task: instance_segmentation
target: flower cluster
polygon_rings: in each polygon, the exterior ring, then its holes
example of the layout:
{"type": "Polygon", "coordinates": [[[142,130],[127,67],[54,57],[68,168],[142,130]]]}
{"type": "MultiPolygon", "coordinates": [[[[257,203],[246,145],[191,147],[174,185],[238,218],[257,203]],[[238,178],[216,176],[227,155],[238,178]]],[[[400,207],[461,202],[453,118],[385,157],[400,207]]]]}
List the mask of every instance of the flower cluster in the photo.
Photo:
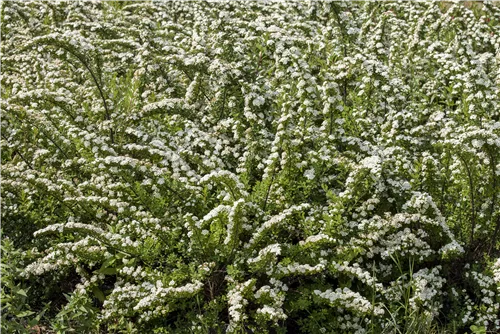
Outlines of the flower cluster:
{"type": "Polygon", "coordinates": [[[254,1],[5,1],[1,3],[1,178],[2,232],[23,257],[23,269],[13,281],[24,282],[30,299],[40,302],[28,308],[38,311],[56,295],[68,295],[68,301],[58,299],[48,307],[56,322],[44,324],[56,332],[125,332],[154,333],[263,332],[346,333],[415,332],[411,325],[419,322],[425,333],[440,325],[466,332],[472,325],[489,332],[500,331],[500,242],[500,6],[493,2],[332,1],[254,1]]]}

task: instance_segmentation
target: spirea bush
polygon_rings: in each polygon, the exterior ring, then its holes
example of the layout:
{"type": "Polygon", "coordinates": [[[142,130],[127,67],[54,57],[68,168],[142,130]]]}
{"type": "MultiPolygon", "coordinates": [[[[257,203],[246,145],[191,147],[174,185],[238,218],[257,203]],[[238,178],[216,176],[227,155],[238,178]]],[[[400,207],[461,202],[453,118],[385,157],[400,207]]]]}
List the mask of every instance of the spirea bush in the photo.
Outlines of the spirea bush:
{"type": "Polygon", "coordinates": [[[1,45],[2,277],[2,328],[7,332],[116,333],[407,333],[453,332],[496,333],[500,330],[500,52],[500,7],[494,3],[296,1],[292,2],[202,2],[8,1],[1,4],[1,45]]]}

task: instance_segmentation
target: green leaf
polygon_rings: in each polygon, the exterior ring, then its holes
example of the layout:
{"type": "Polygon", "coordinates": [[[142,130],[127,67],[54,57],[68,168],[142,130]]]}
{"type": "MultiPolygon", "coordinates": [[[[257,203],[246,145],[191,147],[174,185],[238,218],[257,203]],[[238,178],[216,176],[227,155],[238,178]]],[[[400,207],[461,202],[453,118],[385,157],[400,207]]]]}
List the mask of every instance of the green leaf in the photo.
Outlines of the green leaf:
{"type": "Polygon", "coordinates": [[[98,287],[94,287],[93,286],[92,291],[96,297],[99,301],[104,302],[105,298],[105,296],[103,292],[98,287]]]}
{"type": "Polygon", "coordinates": [[[105,275],[112,275],[116,274],[117,270],[116,268],[102,268],[98,271],[101,273],[105,275]]]}
{"type": "Polygon", "coordinates": [[[36,312],[30,311],[24,311],[16,315],[19,318],[28,316],[33,314],[36,312]]]}
{"type": "Polygon", "coordinates": [[[25,290],[21,289],[19,289],[16,293],[23,296],[27,297],[27,294],[25,290]]]}
{"type": "Polygon", "coordinates": [[[486,332],[486,328],[483,326],[480,327],[475,325],[472,325],[470,328],[473,333],[476,334],[485,334],[486,332]]]}

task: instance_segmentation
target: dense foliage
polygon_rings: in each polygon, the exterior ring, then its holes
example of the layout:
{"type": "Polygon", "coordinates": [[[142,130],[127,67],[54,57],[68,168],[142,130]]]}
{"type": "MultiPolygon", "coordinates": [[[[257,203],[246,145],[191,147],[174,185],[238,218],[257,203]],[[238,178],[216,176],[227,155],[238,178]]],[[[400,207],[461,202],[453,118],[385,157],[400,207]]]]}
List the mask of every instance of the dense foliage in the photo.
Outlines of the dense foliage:
{"type": "Polygon", "coordinates": [[[2,329],[7,333],[286,333],[497,333],[500,329],[500,6],[490,3],[386,2],[202,2],[2,1],[1,22],[2,300],[2,329]]]}

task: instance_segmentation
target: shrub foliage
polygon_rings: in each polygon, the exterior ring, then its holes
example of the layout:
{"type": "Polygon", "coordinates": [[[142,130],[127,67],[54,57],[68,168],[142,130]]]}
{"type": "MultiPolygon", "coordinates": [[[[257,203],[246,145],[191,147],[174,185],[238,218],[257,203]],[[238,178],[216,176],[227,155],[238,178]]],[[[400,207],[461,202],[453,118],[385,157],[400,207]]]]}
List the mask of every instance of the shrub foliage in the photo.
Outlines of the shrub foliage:
{"type": "Polygon", "coordinates": [[[7,2],[2,2],[1,44],[2,274],[2,327],[6,332],[151,333],[427,333],[440,330],[483,333],[500,331],[500,104],[500,8],[494,3],[382,2],[297,1],[293,2],[76,2],[7,2]]]}

